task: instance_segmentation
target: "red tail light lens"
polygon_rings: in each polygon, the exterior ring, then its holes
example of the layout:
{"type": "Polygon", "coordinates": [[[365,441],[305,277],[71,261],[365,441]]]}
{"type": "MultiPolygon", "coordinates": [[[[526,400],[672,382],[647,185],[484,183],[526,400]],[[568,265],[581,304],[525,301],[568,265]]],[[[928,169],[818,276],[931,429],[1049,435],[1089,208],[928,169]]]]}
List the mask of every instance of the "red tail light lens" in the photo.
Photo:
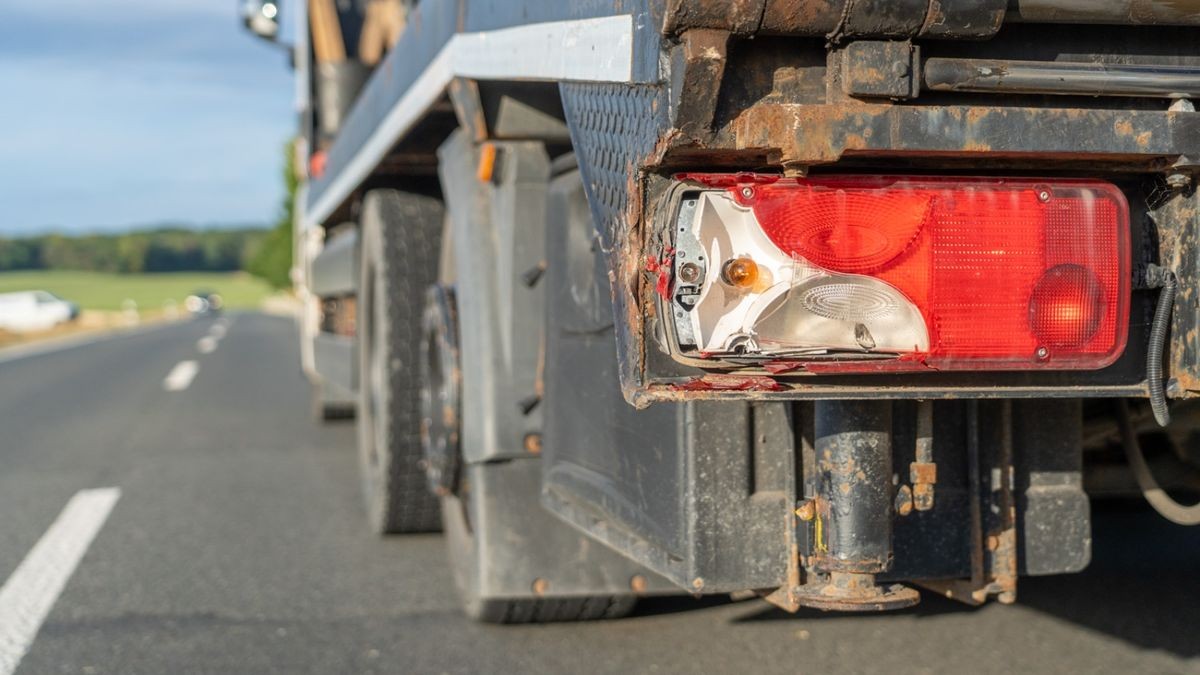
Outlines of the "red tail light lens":
{"type": "Polygon", "coordinates": [[[1096,335],[1103,319],[1105,305],[1103,287],[1092,271],[1080,265],[1066,264],[1057,266],[1046,271],[1033,290],[1029,306],[1031,328],[1035,336],[1048,347],[1061,348],[1072,348],[1088,344],[1096,335]]]}
{"type": "Polygon", "coordinates": [[[1097,369],[1112,363],[1124,349],[1128,324],[1130,269],[1128,206],[1120,190],[1107,182],[1072,180],[841,177],[786,179],[739,175],[689,175],[680,178],[700,184],[688,222],[679,222],[680,250],[718,266],[727,260],[752,260],[765,280],[753,294],[721,283],[720,274],[710,274],[687,294],[687,324],[679,333],[692,338],[696,351],[709,355],[728,353],[804,363],[876,364],[890,357],[915,369],[1097,369]]]}
{"type": "Polygon", "coordinates": [[[831,271],[868,274],[886,268],[895,258],[909,249],[929,219],[933,198],[927,193],[903,191],[848,192],[844,190],[824,190],[812,185],[766,186],[746,200],[753,202],[755,214],[774,243],[786,252],[800,256],[818,266],[831,271]]]}

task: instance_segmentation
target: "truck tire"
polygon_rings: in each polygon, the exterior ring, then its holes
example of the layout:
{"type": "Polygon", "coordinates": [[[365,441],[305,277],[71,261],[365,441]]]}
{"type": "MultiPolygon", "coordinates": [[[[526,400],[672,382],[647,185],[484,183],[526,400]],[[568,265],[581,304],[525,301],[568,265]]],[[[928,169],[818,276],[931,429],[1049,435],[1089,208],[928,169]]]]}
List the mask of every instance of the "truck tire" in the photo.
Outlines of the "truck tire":
{"type": "Polygon", "coordinates": [[[439,531],[440,527],[439,500],[427,490],[419,431],[417,368],[422,308],[425,288],[436,280],[443,215],[442,202],[431,197],[388,189],[375,189],[364,197],[361,220],[358,301],[359,315],[358,384],[358,444],[362,485],[370,526],[378,534],[439,531]]]}
{"type": "Polygon", "coordinates": [[[464,604],[464,613],[473,620],[485,623],[510,624],[551,623],[618,619],[627,616],[633,609],[636,603],[635,596],[592,596],[594,597],[507,600],[493,600],[481,601],[475,604],[464,604]]]}
{"type": "MultiPolygon", "coordinates": [[[[513,430],[522,429],[531,410],[516,404],[530,393],[517,387],[505,359],[488,351],[501,349],[502,339],[480,339],[505,324],[492,291],[507,285],[500,273],[523,274],[528,267],[514,260],[494,267],[486,264],[500,255],[495,247],[499,237],[480,236],[488,228],[510,233],[530,250],[545,236],[540,213],[528,214],[520,208],[492,210],[490,219],[509,218],[509,222],[490,220],[481,224],[472,208],[483,198],[508,206],[539,198],[528,187],[548,165],[543,148],[517,142],[506,147],[501,181],[493,187],[474,181],[475,151],[470,138],[459,132],[440,151],[443,190],[450,208],[448,254],[439,286],[429,292],[424,329],[421,385],[425,390],[424,431],[433,489],[442,495],[442,517],[450,564],[462,609],[469,618],[486,623],[533,623],[615,619],[629,614],[637,598],[611,580],[631,578],[633,565],[545,511],[540,503],[542,468],[540,456],[507,448],[502,457],[484,457],[481,448],[467,445],[482,442],[487,433],[498,433],[498,444],[521,444],[513,430]],[[477,394],[492,389],[491,399],[504,403],[487,409],[477,394]],[[469,424],[482,425],[486,419],[488,431],[470,432],[469,424]],[[473,354],[477,360],[469,366],[462,359],[473,354]]],[[[522,276],[512,284],[520,294],[544,293],[543,286],[522,276]]],[[[540,302],[536,312],[519,315],[523,325],[540,327],[544,321],[540,302]]],[[[519,367],[536,369],[539,365],[512,356],[519,367]]],[[[522,344],[522,348],[537,350],[539,345],[522,344]]],[[[512,306],[527,307],[520,299],[512,306]]]]}
{"type": "Polygon", "coordinates": [[[479,572],[475,568],[479,560],[475,538],[467,514],[470,508],[468,503],[472,498],[469,486],[465,483],[458,494],[443,498],[444,521],[449,557],[454,574],[459,598],[464,614],[474,621],[501,624],[518,624],[587,621],[624,618],[634,610],[637,599],[634,595],[610,595],[566,597],[484,599],[470,580],[479,572]]]}
{"type": "Polygon", "coordinates": [[[328,400],[325,392],[326,386],[319,382],[315,382],[310,385],[310,410],[313,420],[320,423],[353,419],[355,415],[355,410],[353,405],[345,402],[328,400]]]}

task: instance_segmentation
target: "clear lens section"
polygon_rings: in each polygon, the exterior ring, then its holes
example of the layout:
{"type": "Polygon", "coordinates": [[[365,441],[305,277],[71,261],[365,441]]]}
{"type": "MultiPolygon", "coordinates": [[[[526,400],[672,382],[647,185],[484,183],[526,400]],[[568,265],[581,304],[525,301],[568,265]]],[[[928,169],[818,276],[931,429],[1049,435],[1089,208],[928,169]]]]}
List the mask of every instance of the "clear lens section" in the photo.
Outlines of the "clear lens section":
{"type": "Polygon", "coordinates": [[[1098,368],[1113,362],[1124,349],[1128,320],[1129,272],[1128,207],[1117,187],[1102,182],[971,179],[835,177],[807,180],[752,176],[694,175],[682,178],[704,186],[686,199],[677,228],[675,316],[682,351],[704,357],[849,364],[896,360],[913,369],[983,369],[1098,368]]]}
{"type": "Polygon", "coordinates": [[[699,195],[694,220],[688,230],[706,261],[714,261],[722,273],[709,276],[690,314],[690,331],[700,351],[709,354],[750,354],[825,353],[836,351],[868,353],[873,351],[906,352],[928,349],[928,335],[919,310],[904,295],[886,283],[866,276],[829,273],[799,256],[785,253],[768,237],[751,210],[730,200],[724,192],[707,192],[699,195]],[[740,275],[730,279],[731,268],[748,267],[747,262],[754,266],[754,283],[747,286],[740,275]]]}
{"type": "Polygon", "coordinates": [[[895,289],[880,281],[866,277],[821,274],[793,287],[775,313],[759,318],[752,328],[763,348],[780,352],[798,348],[812,352],[840,351],[869,353],[902,353],[928,350],[928,335],[921,315],[917,308],[895,289]]]}

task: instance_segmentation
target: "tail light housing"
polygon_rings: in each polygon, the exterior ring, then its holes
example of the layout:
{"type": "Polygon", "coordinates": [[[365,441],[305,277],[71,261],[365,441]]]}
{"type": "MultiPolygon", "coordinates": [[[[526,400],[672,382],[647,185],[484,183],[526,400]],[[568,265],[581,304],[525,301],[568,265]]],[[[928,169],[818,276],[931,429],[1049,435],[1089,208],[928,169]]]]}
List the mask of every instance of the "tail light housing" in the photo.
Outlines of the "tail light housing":
{"type": "Polygon", "coordinates": [[[682,358],[762,365],[770,371],[848,372],[946,370],[1100,369],[1118,359],[1126,344],[1130,294],[1129,207],[1120,189],[1109,183],[1091,180],[843,176],[797,179],[749,174],[687,174],[676,177],[687,185],[675,217],[670,282],[657,286],[671,310],[674,346],[682,358]]]}

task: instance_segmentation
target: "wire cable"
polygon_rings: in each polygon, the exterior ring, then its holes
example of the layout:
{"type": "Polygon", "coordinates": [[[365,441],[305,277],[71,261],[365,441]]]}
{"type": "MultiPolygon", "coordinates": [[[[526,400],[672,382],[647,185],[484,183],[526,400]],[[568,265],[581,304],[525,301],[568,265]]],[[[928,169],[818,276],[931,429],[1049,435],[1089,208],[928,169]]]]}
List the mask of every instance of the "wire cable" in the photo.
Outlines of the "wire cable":
{"type": "Polygon", "coordinates": [[[1161,289],[1155,311],[1150,332],[1147,356],[1146,376],[1150,403],[1155,419],[1161,427],[1166,427],[1170,422],[1170,413],[1164,385],[1164,373],[1163,358],[1168,330],[1178,285],[1176,274],[1169,269],[1155,265],[1149,265],[1145,273],[1146,287],[1161,289]]]}
{"type": "Polygon", "coordinates": [[[1146,501],[1161,515],[1168,520],[1179,525],[1191,526],[1200,525],[1200,503],[1189,506],[1182,505],[1171,497],[1162,489],[1154,478],[1146,462],[1131,419],[1128,403],[1123,399],[1117,399],[1117,420],[1127,460],[1146,501]]]}

